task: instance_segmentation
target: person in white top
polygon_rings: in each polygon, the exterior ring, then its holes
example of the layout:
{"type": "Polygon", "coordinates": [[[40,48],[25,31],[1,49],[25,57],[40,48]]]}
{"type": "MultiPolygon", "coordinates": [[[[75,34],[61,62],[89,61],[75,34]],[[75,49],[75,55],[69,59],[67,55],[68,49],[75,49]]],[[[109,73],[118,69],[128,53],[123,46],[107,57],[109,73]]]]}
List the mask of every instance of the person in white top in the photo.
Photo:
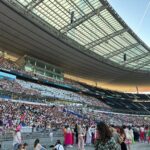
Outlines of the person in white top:
{"type": "Polygon", "coordinates": [[[18,129],[16,129],[13,136],[13,150],[17,150],[18,149],[18,145],[22,143],[21,134],[20,130],[18,129]]]}
{"type": "Polygon", "coordinates": [[[131,145],[134,137],[132,128],[130,126],[129,128],[125,128],[124,132],[125,131],[126,138],[125,142],[128,148],[128,150],[131,150],[131,145]]]}
{"type": "Polygon", "coordinates": [[[53,133],[54,132],[50,131],[49,135],[50,139],[50,142],[53,142],[53,133]]]}
{"type": "Polygon", "coordinates": [[[85,150],[84,145],[84,136],[83,127],[82,129],[80,122],[78,125],[78,149],[81,150],[85,150]]]}
{"type": "Polygon", "coordinates": [[[63,144],[62,146],[60,140],[57,140],[56,144],[54,148],[54,150],[64,150],[63,144]]]}
{"type": "Polygon", "coordinates": [[[91,127],[87,127],[86,138],[86,144],[91,144],[92,140],[92,134],[91,127]]]}

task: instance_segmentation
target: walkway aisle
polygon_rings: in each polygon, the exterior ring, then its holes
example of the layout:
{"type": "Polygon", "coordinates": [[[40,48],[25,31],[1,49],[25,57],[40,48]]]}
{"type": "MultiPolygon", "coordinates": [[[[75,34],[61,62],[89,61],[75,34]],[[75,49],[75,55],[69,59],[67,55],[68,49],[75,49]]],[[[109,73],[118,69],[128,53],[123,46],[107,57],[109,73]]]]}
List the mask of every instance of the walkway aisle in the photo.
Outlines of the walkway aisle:
{"type": "MultiPolygon", "coordinates": [[[[139,143],[132,145],[132,146],[131,150],[150,150],[150,144],[140,143],[139,143]]],[[[94,148],[92,147],[87,147],[86,145],[85,150],[94,150],[94,148]]],[[[67,150],[77,150],[77,147],[72,147],[74,148],[67,148],[67,150]]]]}
{"type": "Polygon", "coordinates": [[[133,145],[131,150],[150,150],[150,144],[142,143],[138,143],[133,145]]]}

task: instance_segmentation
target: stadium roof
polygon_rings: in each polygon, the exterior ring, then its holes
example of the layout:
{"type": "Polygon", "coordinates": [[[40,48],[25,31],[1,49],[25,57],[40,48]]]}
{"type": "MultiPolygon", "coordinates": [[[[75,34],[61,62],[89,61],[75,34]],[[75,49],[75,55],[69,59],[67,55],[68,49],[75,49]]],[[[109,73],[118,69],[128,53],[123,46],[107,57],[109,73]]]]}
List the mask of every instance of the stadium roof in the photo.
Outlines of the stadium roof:
{"type": "MultiPolygon", "coordinates": [[[[83,57],[89,56],[100,62],[101,64],[91,61],[84,65],[80,61],[80,65],[77,69],[72,69],[73,65],[71,67],[71,58],[69,54],[68,55],[69,58],[64,57],[64,59],[61,57],[55,59],[51,59],[50,62],[60,65],[66,69],[66,73],[76,74],[77,75],[97,80],[99,79],[102,80],[103,78],[107,80],[111,77],[111,80],[121,77],[132,72],[133,77],[129,82],[134,79],[134,75],[138,73],[139,77],[137,79],[141,79],[142,75],[142,80],[147,78],[150,72],[150,48],[137,36],[119,16],[106,0],[17,0],[13,1],[7,0],[1,0],[1,8],[3,4],[13,10],[24,18],[36,25],[41,29],[56,37],[56,38],[80,53],[80,56],[76,54],[76,51],[72,52],[72,55],[84,60],[89,61],[83,57]],[[88,63],[93,63],[93,65],[97,65],[94,70],[92,64],[88,65],[88,63]],[[63,63],[60,59],[69,63],[67,65],[63,63]],[[112,75],[105,76],[104,72],[112,75]],[[96,75],[91,75],[91,72],[96,75]]],[[[1,22],[1,26],[3,37],[6,33],[6,28],[8,32],[11,24],[8,25],[9,20],[17,22],[16,16],[8,16],[8,11],[6,15],[6,10],[0,8],[2,21],[1,22]],[[7,20],[5,19],[7,14],[7,20]]],[[[32,46],[23,51],[34,56],[37,54],[33,54],[30,49],[33,49],[33,46],[32,46]]],[[[17,39],[21,33],[25,37],[25,33],[19,32],[19,26],[14,30],[18,29],[17,33],[19,33],[17,39]]],[[[2,42],[2,36],[1,38],[1,46],[4,47],[4,41],[2,42]]],[[[6,42],[5,48],[10,50],[11,49],[6,47],[8,43],[6,42]]],[[[30,33],[35,29],[31,28],[30,33]]],[[[57,57],[57,50],[54,56],[57,57]]],[[[32,34],[32,39],[36,39],[35,38],[32,34]]],[[[25,26],[26,30],[29,27],[25,26]]],[[[20,18],[20,25],[22,23],[20,18]]],[[[60,53],[64,56],[66,54],[60,53]]],[[[15,31],[13,35],[16,35],[15,31]]],[[[49,52],[51,54],[50,49],[49,52]]],[[[120,82],[121,78],[118,82],[120,82]]],[[[128,82],[127,80],[124,82],[128,82]]]]}

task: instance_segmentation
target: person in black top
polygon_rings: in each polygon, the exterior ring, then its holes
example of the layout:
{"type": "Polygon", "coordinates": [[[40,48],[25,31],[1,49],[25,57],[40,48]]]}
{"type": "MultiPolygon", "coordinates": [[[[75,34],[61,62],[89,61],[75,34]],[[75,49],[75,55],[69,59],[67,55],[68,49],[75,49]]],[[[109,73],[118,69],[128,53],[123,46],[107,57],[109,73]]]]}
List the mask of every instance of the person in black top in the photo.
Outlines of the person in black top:
{"type": "Polygon", "coordinates": [[[78,144],[78,128],[77,127],[78,125],[76,123],[74,130],[76,140],[76,144],[78,144]]]}

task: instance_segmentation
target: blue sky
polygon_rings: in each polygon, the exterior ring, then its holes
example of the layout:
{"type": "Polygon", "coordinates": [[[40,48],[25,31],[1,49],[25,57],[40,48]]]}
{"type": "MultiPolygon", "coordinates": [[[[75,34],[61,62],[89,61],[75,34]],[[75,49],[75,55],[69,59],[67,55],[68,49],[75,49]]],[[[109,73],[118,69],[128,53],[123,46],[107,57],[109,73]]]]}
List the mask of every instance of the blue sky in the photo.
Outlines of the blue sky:
{"type": "Polygon", "coordinates": [[[150,45],[150,0],[108,0],[108,1],[116,11],[123,19],[131,28],[149,47],[150,45]]]}

